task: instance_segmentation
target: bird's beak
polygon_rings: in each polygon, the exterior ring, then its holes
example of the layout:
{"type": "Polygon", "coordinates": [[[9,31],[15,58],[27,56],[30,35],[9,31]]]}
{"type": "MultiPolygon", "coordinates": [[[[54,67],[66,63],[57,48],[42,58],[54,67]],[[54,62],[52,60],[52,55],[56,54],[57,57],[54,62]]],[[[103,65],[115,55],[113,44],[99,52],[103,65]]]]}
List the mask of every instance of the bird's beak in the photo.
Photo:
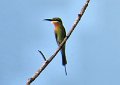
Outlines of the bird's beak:
{"type": "Polygon", "coordinates": [[[47,21],[52,21],[52,19],[43,19],[47,21]]]}

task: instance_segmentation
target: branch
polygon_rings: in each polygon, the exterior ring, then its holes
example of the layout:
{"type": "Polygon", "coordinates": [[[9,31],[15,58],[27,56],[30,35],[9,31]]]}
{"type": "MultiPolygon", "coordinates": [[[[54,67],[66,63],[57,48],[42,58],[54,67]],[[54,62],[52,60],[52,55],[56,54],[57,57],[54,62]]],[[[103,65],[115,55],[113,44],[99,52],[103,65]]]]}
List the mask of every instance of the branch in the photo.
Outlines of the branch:
{"type": "Polygon", "coordinates": [[[28,80],[26,84],[26,85],[30,85],[40,74],[46,67],[53,59],[57,54],[65,43],[68,39],[75,28],[80,20],[81,20],[81,18],[83,15],[87,7],[89,2],[91,1],[89,0],[87,0],[82,9],[80,13],[79,13],[77,18],[73,24],[72,28],[71,29],[62,42],[59,46],[57,50],[55,52],[50,58],[46,60],[38,70],[39,71],[35,72],[35,74],[29,79],[28,80]]]}
{"type": "Polygon", "coordinates": [[[46,60],[46,59],[43,53],[41,52],[43,51],[38,50],[38,51],[42,56],[44,60],[45,62],[46,60]]]}

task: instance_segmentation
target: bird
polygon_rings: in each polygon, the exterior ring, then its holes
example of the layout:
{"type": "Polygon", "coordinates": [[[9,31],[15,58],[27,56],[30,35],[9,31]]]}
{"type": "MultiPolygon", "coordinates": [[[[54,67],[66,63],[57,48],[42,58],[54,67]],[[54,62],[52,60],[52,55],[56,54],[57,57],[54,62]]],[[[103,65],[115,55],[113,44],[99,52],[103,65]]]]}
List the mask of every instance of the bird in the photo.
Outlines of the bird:
{"type": "MultiPolygon", "coordinates": [[[[54,26],[54,32],[57,44],[58,44],[58,47],[60,45],[66,36],[66,31],[63,25],[61,18],[57,17],[50,19],[45,19],[43,20],[50,21],[54,26]]],[[[62,59],[62,64],[65,68],[65,73],[67,76],[66,66],[67,62],[65,50],[65,44],[64,44],[60,51],[61,51],[62,59]]]]}

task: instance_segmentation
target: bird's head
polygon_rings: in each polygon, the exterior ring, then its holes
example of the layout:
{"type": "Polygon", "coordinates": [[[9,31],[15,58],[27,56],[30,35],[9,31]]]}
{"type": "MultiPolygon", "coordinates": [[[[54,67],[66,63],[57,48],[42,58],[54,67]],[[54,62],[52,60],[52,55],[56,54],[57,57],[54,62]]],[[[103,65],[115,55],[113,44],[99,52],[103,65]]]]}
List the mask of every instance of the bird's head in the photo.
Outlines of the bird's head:
{"type": "Polygon", "coordinates": [[[56,26],[61,25],[62,24],[62,20],[58,17],[54,17],[56,18],[48,19],[43,19],[47,21],[52,21],[50,22],[56,26]]]}

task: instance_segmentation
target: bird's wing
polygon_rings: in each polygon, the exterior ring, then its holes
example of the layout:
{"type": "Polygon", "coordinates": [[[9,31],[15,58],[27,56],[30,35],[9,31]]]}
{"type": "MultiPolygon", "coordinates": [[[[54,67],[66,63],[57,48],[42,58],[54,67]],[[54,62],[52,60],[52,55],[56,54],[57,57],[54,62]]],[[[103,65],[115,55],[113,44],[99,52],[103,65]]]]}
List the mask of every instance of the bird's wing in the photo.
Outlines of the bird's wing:
{"type": "Polygon", "coordinates": [[[58,37],[56,32],[54,32],[55,34],[56,41],[59,47],[60,43],[58,40],[58,37]]]}

